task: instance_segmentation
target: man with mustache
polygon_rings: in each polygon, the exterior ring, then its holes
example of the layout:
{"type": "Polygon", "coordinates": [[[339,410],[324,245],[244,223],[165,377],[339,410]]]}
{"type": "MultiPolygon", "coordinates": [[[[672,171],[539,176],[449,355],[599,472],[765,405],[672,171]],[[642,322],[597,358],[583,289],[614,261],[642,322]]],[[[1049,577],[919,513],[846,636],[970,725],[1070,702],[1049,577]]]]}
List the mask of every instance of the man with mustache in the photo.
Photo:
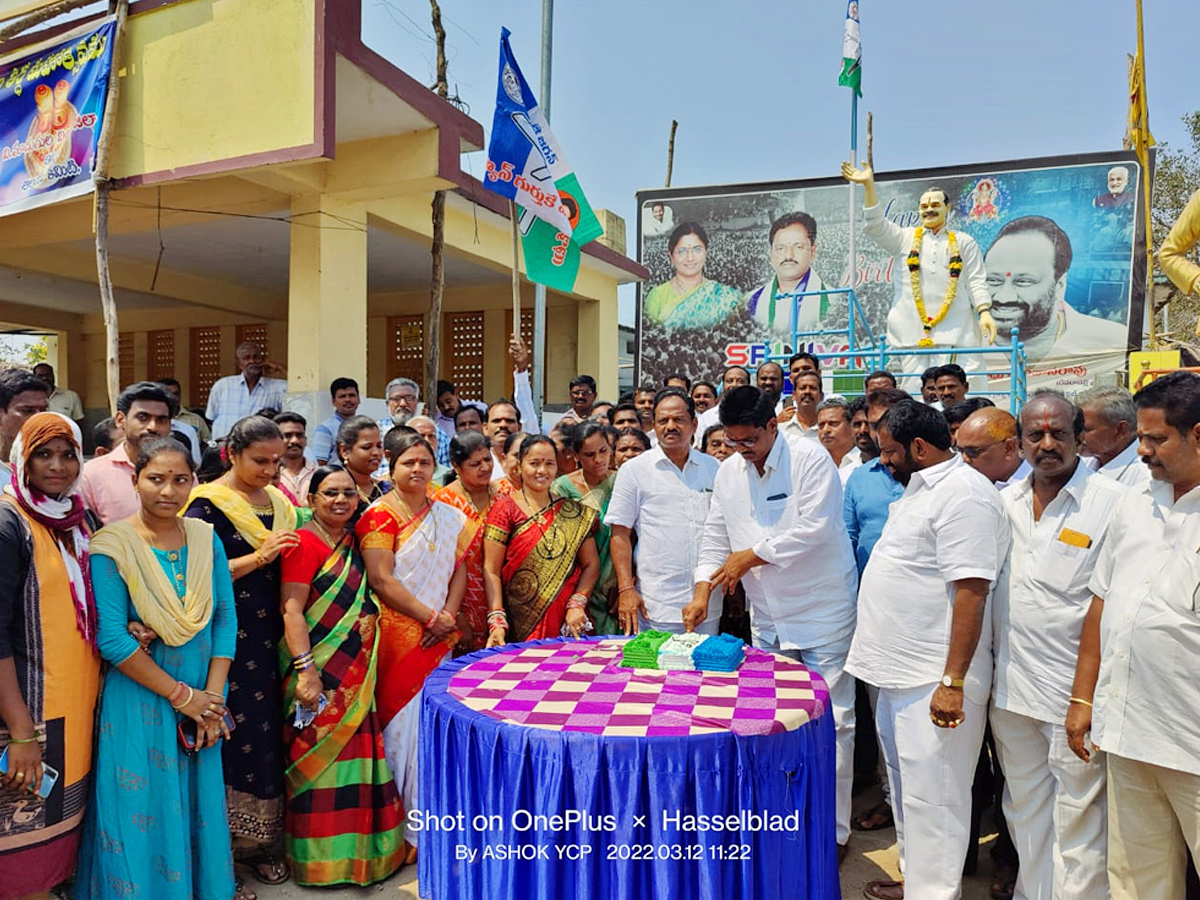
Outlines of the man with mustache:
{"type": "MultiPolygon", "coordinates": [[[[893,276],[895,295],[887,319],[887,340],[889,348],[979,347],[981,331],[985,343],[994,343],[997,327],[989,311],[993,301],[988,295],[982,256],[972,236],[946,228],[951,197],[937,186],[924,191],[919,200],[920,227],[903,228],[886,218],[878,197],[872,168],[868,165],[860,169],[843,162],[842,173],[845,178],[864,187],[864,233],[897,258],[893,276]],[[924,308],[923,316],[918,306],[918,293],[924,308]]],[[[915,374],[932,364],[944,365],[953,361],[948,353],[942,356],[899,355],[903,373],[915,374]]],[[[982,370],[981,356],[972,354],[958,361],[969,371],[982,370]]]]}
{"type": "Polygon", "coordinates": [[[788,656],[819,672],[829,685],[836,735],[836,835],[841,859],[848,841],[853,765],[855,683],[843,670],[854,627],[857,568],[842,516],[843,494],[837,471],[829,453],[817,443],[780,432],[771,395],[748,385],[728,391],[719,406],[725,444],[736,451],[717,471],[694,579],[694,597],[682,612],[689,633],[709,620],[710,595],[717,587],[728,591],[741,581],[749,604],[753,646],[788,656]]]}
{"type": "MultiPolygon", "coordinates": [[[[679,633],[684,630],[682,611],[692,598],[692,573],[696,566],[718,465],[717,460],[692,446],[696,420],[693,400],[685,393],[672,387],[658,392],[652,411],[658,445],[623,464],[618,470],[604,521],[612,528],[611,553],[619,590],[618,621],[626,635],[649,629],[679,633]],[[631,537],[634,530],[639,534],[635,553],[631,537]]],[[[696,629],[703,634],[716,634],[720,619],[720,600],[712,616],[696,629]]]]}
{"type": "Polygon", "coordinates": [[[817,224],[811,215],[803,212],[793,212],[781,216],[772,223],[768,236],[769,258],[774,275],[766,284],[750,293],[746,299],[748,316],[777,335],[791,338],[793,331],[793,310],[798,300],[799,304],[795,329],[800,332],[818,331],[829,310],[828,295],[793,297],[788,294],[822,291],[824,286],[819,276],[811,267],[817,252],[817,224]]]}
{"type": "Polygon", "coordinates": [[[992,674],[990,595],[1007,553],[1010,529],[998,494],[988,481],[951,451],[948,428],[940,412],[908,399],[892,405],[875,426],[882,463],[906,489],[893,506],[864,571],[859,592],[856,629],[846,665],[847,672],[879,689],[875,718],[888,767],[898,839],[906,882],[870,882],[863,893],[877,900],[959,900],[963,866],[970,841],[971,784],[983,739],[992,674]]]}
{"type": "Polygon", "coordinates": [[[1084,427],[1083,411],[1056,391],[1042,390],[1030,396],[1017,421],[1023,454],[1032,464],[1031,474],[1000,493],[1013,535],[1010,555],[995,592],[993,611],[995,660],[991,722],[998,756],[1007,778],[1002,807],[1020,859],[1014,894],[1019,897],[1082,900],[1107,897],[1105,764],[1099,753],[1086,762],[1073,754],[1067,745],[1064,712],[1070,705],[1081,630],[1091,597],[1088,585],[1126,486],[1093,471],[1077,454],[1084,427]]]}
{"type": "MultiPolygon", "coordinates": [[[[1042,216],[1025,216],[1009,222],[1000,230],[985,256],[987,286],[991,299],[991,312],[1003,342],[1012,327],[1017,327],[1031,367],[1053,360],[1088,361],[1088,354],[1112,354],[1123,349],[1128,341],[1126,325],[1078,312],[1066,302],[1067,276],[1072,259],[1072,248],[1069,238],[1055,222],[1042,216]]],[[[1094,365],[1089,365],[1089,374],[1101,374],[1094,365]]],[[[1105,366],[1105,372],[1115,370],[1115,366],[1105,366]]]]}
{"type": "Polygon", "coordinates": [[[1143,387],[1135,396],[1139,453],[1154,479],[1127,490],[1114,511],[1108,534],[1087,587],[1093,595],[1083,626],[1065,729],[1070,748],[1081,759],[1089,762],[1097,748],[1105,754],[1108,774],[1108,873],[1113,898],[1184,898],[1186,858],[1200,858],[1196,811],[1200,806],[1200,683],[1194,673],[1200,653],[1200,469],[1200,376],[1174,371],[1143,387]]]}
{"type": "Polygon", "coordinates": [[[794,390],[792,395],[793,413],[780,427],[784,433],[814,440],[819,440],[817,417],[817,409],[824,399],[822,381],[819,374],[808,373],[799,375],[794,379],[794,390]]]}

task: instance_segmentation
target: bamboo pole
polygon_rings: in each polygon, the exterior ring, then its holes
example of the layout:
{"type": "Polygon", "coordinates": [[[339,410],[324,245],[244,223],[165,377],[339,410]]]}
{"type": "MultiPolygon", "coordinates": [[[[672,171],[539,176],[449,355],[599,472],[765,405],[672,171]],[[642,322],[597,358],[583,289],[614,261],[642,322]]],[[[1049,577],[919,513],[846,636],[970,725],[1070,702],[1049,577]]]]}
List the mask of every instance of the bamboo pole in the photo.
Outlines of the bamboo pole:
{"type": "Polygon", "coordinates": [[[675,138],[678,124],[677,120],[672,119],[669,137],[668,150],[667,169],[665,187],[670,188],[673,174],[673,162],[675,143],[675,138]]]}
{"type": "MultiPolygon", "coordinates": [[[[443,314],[445,280],[444,263],[444,240],[446,191],[435,191],[432,203],[432,234],[431,255],[432,277],[428,332],[429,338],[429,351],[426,357],[425,384],[426,407],[432,409],[437,400],[437,384],[440,372],[440,330],[443,314]]],[[[445,51],[446,33],[442,24],[440,7],[437,0],[430,0],[432,24],[436,39],[437,59],[436,65],[437,79],[434,91],[445,100],[448,96],[447,63],[445,51]]]]}
{"type": "Polygon", "coordinates": [[[512,246],[512,279],[514,332],[520,335],[521,309],[520,284],[519,253],[519,229],[517,205],[513,200],[509,202],[510,211],[512,246]]]}
{"type": "Polygon", "coordinates": [[[0,44],[17,35],[44,22],[66,13],[94,2],[96,0],[62,0],[33,12],[0,29],[0,44]]]}
{"type": "Polygon", "coordinates": [[[108,175],[110,148],[120,91],[119,68],[119,55],[128,15],[128,0],[116,0],[116,26],[114,30],[110,69],[103,124],[97,146],[94,174],[95,183],[96,247],[98,280],[106,335],[105,363],[106,367],[106,382],[111,412],[116,413],[116,401],[120,391],[119,374],[119,324],[109,265],[107,234],[110,185],[108,175]]]}
{"type": "Polygon", "coordinates": [[[874,171],[873,156],[873,114],[868,111],[866,126],[866,165],[874,171]]]}

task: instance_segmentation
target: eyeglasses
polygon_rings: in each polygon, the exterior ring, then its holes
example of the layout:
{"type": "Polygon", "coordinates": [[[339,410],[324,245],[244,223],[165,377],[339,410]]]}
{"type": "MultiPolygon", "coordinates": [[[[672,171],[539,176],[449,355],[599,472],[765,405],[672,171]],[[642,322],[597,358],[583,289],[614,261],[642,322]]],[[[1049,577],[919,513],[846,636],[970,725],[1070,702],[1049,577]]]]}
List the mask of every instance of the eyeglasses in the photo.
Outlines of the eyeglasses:
{"type": "Polygon", "coordinates": [[[348,489],[342,490],[331,489],[318,491],[319,496],[332,500],[342,497],[348,499],[352,499],[357,497],[358,493],[356,489],[348,489]]]}
{"type": "Polygon", "coordinates": [[[688,256],[698,256],[703,255],[706,251],[706,247],[702,246],[697,246],[693,247],[677,247],[673,254],[681,257],[688,256]]]}
{"type": "Polygon", "coordinates": [[[969,447],[955,446],[953,449],[969,459],[976,459],[980,456],[987,450],[996,445],[1003,443],[1003,441],[996,441],[981,447],[969,447]]]}
{"type": "Polygon", "coordinates": [[[727,437],[722,437],[722,443],[727,447],[733,449],[741,448],[746,449],[752,448],[760,439],[761,435],[753,438],[743,439],[735,439],[727,437]]]}
{"type": "Polygon", "coordinates": [[[388,398],[388,401],[392,403],[410,402],[414,402],[417,400],[417,396],[412,394],[407,394],[403,395],[393,395],[388,398]]]}

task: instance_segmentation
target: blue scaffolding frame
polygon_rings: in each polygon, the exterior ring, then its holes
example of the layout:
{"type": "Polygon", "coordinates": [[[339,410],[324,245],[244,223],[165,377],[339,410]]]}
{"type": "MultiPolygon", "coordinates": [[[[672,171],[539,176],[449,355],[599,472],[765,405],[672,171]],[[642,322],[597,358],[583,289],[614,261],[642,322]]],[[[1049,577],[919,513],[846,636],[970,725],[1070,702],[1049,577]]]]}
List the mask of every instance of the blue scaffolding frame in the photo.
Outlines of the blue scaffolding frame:
{"type": "MultiPolygon", "coordinates": [[[[852,364],[859,359],[863,362],[862,371],[885,370],[889,360],[911,357],[978,355],[996,357],[1002,354],[1007,356],[1007,367],[970,372],[969,377],[1003,376],[1008,378],[1008,390],[971,390],[972,396],[1007,397],[1010,410],[1015,416],[1025,401],[1027,393],[1026,353],[1016,328],[1011,329],[1008,344],[996,344],[986,347],[948,347],[888,349],[885,336],[876,337],[852,288],[828,288],[817,291],[785,292],[775,294],[775,299],[789,299],[791,303],[790,319],[793,353],[817,340],[825,338],[844,338],[847,346],[844,350],[812,353],[820,360],[848,358],[852,364]],[[825,329],[814,331],[798,331],[799,310],[804,298],[846,294],[849,313],[847,327],[842,329],[825,329]]],[[[920,373],[893,372],[901,387],[909,388],[901,379],[920,379],[920,373]]],[[[768,354],[766,359],[785,366],[790,354],[768,354]]],[[[909,393],[920,394],[920,384],[909,393]]],[[[862,392],[846,392],[852,395],[862,392]]]]}

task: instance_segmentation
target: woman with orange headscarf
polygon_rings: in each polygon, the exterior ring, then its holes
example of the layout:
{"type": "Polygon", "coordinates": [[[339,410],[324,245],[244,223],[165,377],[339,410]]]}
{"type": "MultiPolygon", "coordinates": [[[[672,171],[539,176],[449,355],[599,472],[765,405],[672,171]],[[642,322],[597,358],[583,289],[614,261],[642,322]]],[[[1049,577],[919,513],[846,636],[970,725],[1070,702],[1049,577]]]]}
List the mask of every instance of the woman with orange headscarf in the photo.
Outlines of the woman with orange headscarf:
{"type": "Polygon", "coordinates": [[[0,747],[7,771],[0,778],[0,899],[5,900],[44,892],[73,875],[92,761],[93,718],[99,685],[95,606],[89,579],[89,526],[78,490],[81,470],[81,437],[78,425],[59,413],[42,412],[27,419],[12,446],[14,479],[0,498],[0,747]],[[37,795],[45,773],[51,768],[59,774],[47,799],[37,795]]]}

